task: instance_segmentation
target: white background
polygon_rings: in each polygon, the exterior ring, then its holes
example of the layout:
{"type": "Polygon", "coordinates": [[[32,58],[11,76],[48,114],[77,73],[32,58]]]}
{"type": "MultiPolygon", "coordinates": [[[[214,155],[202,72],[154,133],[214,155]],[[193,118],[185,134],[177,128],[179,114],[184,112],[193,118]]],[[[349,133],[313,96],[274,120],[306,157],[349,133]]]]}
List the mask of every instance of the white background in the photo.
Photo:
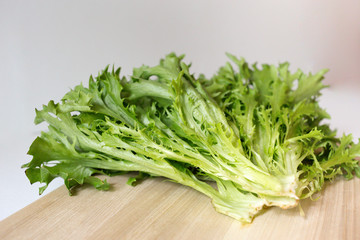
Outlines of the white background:
{"type": "MultiPolygon", "coordinates": [[[[210,76],[226,61],[225,51],[247,58],[250,62],[275,63],[288,60],[294,69],[298,68],[314,72],[322,68],[331,68],[325,81],[333,87],[324,92],[322,103],[333,117],[331,125],[339,129],[339,133],[345,132],[360,136],[359,118],[360,88],[360,0],[321,0],[317,1],[305,0],[288,1],[284,0],[236,1],[188,0],[184,1],[136,0],[129,1],[89,0],[73,1],[29,0],[0,0],[0,180],[2,184],[0,192],[0,220],[25,206],[38,198],[37,189],[38,185],[30,186],[20,166],[31,159],[25,154],[30,144],[45,126],[33,126],[34,110],[51,99],[58,101],[67,90],[81,82],[86,83],[90,74],[95,74],[109,63],[121,66],[125,75],[131,74],[131,68],[142,64],[153,65],[166,54],[173,51],[179,54],[185,53],[187,62],[193,62],[192,71],[198,73],[202,72],[210,76]]],[[[60,185],[62,181],[55,181],[47,192],[60,185]]]]}

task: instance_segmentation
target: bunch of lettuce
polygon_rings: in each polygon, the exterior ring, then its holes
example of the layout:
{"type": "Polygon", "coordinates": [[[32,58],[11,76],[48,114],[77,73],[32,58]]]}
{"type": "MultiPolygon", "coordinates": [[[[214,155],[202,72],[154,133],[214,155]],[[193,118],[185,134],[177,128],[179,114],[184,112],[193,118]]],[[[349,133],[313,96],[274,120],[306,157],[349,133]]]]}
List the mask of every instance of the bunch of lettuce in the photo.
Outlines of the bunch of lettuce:
{"type": "Polygon", "coordinates": [[[263,64],[260,69],[255,64],[250,67],[245,60],[228,55],[234,64],[227,63],[209,80],[203,74],[196,77],[189,72],[190,65],[184,64],[182,55],[168,54],[157,66],[134,68],[131,78],[120,77],[120,69],[114,70],[104,69],[97,78],[90,77],[89,86],[79,85],[65,95],[60,103],[51,101],[40,110],[36,110],[35,123],[47,122],[49,129],[34,140],[28,153],[33,156],[31,161],[23,166],[31,183],[38,182],[44,184],[40,189],[40,195],[54,178],[61,177],[70,193],[73,187],[84,184],[91,184],[97,189],[108,190],[109,184],[95,176],[101,174],[113,175],[128,172],[138,172],[137,177],[131,177],[128,183],[132,185],[148,177],[160,176],[190,187],[208,196],[217,211],[243,222],[251,222],[254,216],[264,207],[275,206],[285,209],[297,206],[300,199],[311,197],[323,187],[324,181],[333,179],[339,174],[350,180],[354,174],[360,178],[360,167],[356,157],[360,155],[360,144],[353,144],[351,134],[338,139],[335,132],[322,122],[330,116],[317,104],[321,89],[325,87],[322,82],[326,69],[314,75],[299,71],[290,73],[288,62],[276,66],[263,64]]]}

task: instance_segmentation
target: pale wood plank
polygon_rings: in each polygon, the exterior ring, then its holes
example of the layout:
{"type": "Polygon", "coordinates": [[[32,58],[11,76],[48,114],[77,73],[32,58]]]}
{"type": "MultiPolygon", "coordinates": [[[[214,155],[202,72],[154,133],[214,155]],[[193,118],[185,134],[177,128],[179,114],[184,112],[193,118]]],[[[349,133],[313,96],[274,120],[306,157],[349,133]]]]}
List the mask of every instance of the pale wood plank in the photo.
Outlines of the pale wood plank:
{"type": "Polygon", "coordinates": [[[355,179],[350,181],[338,180],[327,186],[320,199],[316,201],[306,200],[302,201],[302,205],[307,217],[300,216],[298,209],[283,210],[276,208],[269,209],[255,219],[253,223],[247,226],[243,226],[237,221],[216,212],[207,197],[187,187],[158,178],[148,180],[136,187],[126,185],[127,176],[117,176],[109,179],[113,190],[106,192],[101,192],[86,186],[78,190],[76,196],[69,197],[65,187],[61,187],[0,222],[0,239],[168,239],[360,239],[360,179],[355,179]]]}

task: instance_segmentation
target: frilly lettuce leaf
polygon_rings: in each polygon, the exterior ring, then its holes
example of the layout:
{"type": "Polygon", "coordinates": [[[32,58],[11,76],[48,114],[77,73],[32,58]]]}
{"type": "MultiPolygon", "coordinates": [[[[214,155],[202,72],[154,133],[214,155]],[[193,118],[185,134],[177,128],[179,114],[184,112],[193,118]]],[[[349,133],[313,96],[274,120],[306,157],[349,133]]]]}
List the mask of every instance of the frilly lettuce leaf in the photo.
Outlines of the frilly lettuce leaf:
{"type": "Polygon", "coordinates": [[[357,158],[360,154],[360,143],[355,144],[350,134],[337,139],[336,132],[322,121],[330,117],[319,105],[320,90],[326,87],[322,82],[326,69],[314,74],[306,74],[299,70],[294,73],[289,72],[289,63],[283,63],[278,66],[263,64],[260,69],[255,63],[251,66],[243,59],[227,54],[233,64],[228,62],[209,80],[203,75],[196,76],[190,73],[190,65],[183,62],[184,57],[171,53],[153,67],[143,66],[134,69],[131,78],[120,77],[120,69],[105,68],[96,78],[90,77],[88,87],[78,85],[67,93],[59,103],[51,101],[40,110],[36,110],[35,124],[46,122],[49,126],[48,130],[35,139],[28,153],[33,156],[32,160],[23,166],[31,183],[41,182],[40,195],[54,178],[61,177],[70,194],[74,187],[89,183],[99,190],[106,190],[110,187],[106,180],[99,179],[96,175],[101,174],[113,175],[128,172],[138,172],[138,176],[129,178],[128,184],[135,185],[149,177],[161,176],[195,189],[211,198],[216,210],[244,222],[251,222],[254,216],[266,206],[288,208],[297,206],[300,199],[309,197],[321,190],[325,181],[333,179],[338,175],[343,175],[347,179],[360,175],[360,169],[357,158]]]}

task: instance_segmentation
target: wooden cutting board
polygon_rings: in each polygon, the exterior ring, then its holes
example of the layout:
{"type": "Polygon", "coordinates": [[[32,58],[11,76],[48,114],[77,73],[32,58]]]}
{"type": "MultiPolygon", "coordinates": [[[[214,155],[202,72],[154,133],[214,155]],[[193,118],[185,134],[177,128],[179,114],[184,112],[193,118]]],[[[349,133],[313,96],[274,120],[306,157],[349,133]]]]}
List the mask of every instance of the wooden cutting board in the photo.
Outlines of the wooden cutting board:
{"type": "Polygon", "coordinates": [[[244,226],[231,218],[216,212],[207,197],[187,187],[160,178],[150,179],[135,187],[131,187],[125,184],[128,176],[115,176],[108,179],[112,186],[111,190],[103,192],[86,186],[79,188],[74,196],[70,197],[65,187],[61,187],[0,222],[0,239],[149,239],[277,239],[360,239],[360,179],[355,179],[348,181],[341,179],[327,185],[318,201],[308,199],[301,202],[302,207],[306,214],[305,218],[299,215],[299,209],[284,210],[276,208],[268,209],[254,219],[252,224],[244,226]]]}

